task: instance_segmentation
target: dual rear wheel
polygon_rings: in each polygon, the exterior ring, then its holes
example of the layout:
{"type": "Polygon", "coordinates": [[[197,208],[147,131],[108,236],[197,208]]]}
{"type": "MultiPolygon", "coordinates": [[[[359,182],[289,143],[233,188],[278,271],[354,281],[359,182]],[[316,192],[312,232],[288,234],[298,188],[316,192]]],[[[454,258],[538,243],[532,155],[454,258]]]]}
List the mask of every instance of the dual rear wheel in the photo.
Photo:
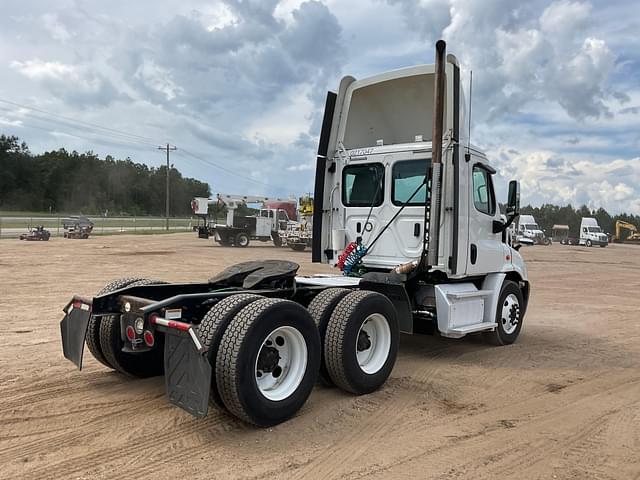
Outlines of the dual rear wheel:
{"type": "Polygon", "coordinates": [[[209,362],[212,366],[211,400],[213,404],[248,422],[261,426],[271,426],[282,422],[293,416],[302,406],[312,391],[319,372],[324,381],[356,394],[370,393],[380,387],[387,379],[395,362],[398,344],[398,327],[393,306],[385,296],[373,292],[330,289],[320,293],[311,303],[307,309],[292,301],[241,294],[228,297],[212,307],[201,323],[199,332],[204,344],[208,347],[209,362]]]}

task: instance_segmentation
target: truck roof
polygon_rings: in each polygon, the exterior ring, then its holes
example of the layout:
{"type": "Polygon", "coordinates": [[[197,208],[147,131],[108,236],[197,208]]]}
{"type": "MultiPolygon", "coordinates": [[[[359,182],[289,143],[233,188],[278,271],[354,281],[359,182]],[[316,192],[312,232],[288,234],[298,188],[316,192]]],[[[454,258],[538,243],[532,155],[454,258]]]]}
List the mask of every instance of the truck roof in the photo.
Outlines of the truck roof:
{"type": "MultiPolygon", "coordinates": [[[[349,76],[343,78],[340,85],[336,107],[335,118],[339,119],[337,130],[333,131],[331,144],[338,146],[342,144],[346,150],[361,149],[383,145],[412,144],[418,142],[431,142],[432,133],[433,103],[435,65],[420,65],[391,71],[359,80],[349,76]]],[[[445,70],[446,81],[444,133],[454,130],[454,121],[459,122],[459,141],[465,145],[467,134],[465,115],[466,103],[457,70],[459,66],[456,57],[450,54],[447,58],[445,70]],[[458,105],[458,115],[454,115],[454,95],[450,94],[454,89],[454,83],[459,92],[458,105]]]]}
{"type": "Polygon", "coordinates": [[[597,221],[595,218],[591,217],[583,217],[581,221],[581,226],[599,226],[597,221]]]}

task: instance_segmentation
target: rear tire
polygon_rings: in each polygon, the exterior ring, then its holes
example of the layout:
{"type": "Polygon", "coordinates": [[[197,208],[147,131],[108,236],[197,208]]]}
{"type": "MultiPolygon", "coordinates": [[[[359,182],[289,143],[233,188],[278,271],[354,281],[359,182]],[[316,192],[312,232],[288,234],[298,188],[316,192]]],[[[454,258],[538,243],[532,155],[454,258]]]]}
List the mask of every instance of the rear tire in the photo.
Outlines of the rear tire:
{"type": "Polygon", "coordinates": [[[305,250],[306,248],[306,244],[290,244],[291,249],[295,251],[301,252],[305,250]]]}
{"type": "Polygon", "coordinates": [[[389,299],[383,295],[375,292],[361,290],[351,292],[339,302],[331,315],[327,328],[324,346],[325,361],[329,375],[336,385],[345,390],[358,395],[373,392],[383,385],[392,371],[397,356],[399,332],[395,309],[389,299]]]}
{"type": "Polygon", "coordinates": [[[308,310],[315,322],[319,332],[322,348],[319,376],[322,382],[328,385],[333,385],[333,383],[327,369],[325,356],[324,352],[327,327],[332,313],[339,302],[348,294],[353,290],[341,288],[330,288],[321,292],[313,299],[309,305],[308,310]]]}
{"type": "Polygon", "coordinates": [[[245,233],[243,232],[239,232],[235,237],[235,246],[238,247],[244,248],[248,246],[250,242],[249,236],[245,233]]]}
{"type": "Polygon", "coordinates": [[[522,327],[523,316],[524,312],[524,304],[522,292],[517,283],[506,279],[503,284],[497,305],[496,320],[497,325],[494,331],[484,332],[485,339],[494,345],[499,346],[508,345],[514,343],[518,336],[522,327]]]}
{"type": "MultiPolygon", "coordinates": [[[[89,321],[85,339],[87,347],[96,360],[109,368],[113,369],[114,368],[105,358],[100,345],[100,326],[103,316],[96,316],[92,315],[89,321]]],[[[143,280],[142,278],[128,277],[112,281],[102,288],[95,296],[100,296],[120,289],[126,287],[135,282],[143,280]]]]}
{"type": "MultiPolygon", "coordinates": [[[[143,378],[164,374],[164,335],[156,334],[154,347],[147,352],[134,354],[123,352],[124,343],[121,336],[120,321],[120,314],[103,317],[100,323],[100,347],[106,361],[117,371],[126,375],[143,378]]],[[[162,284],[167,282],[143,279],[127,284],[127,287],[162,284]]]]}
{"type": "Polygon", "coordinates": [[[210,392],[210,401],[217,407],[223,410],[227,410],[218,391],[216,380],[216,358],[219,348],[221,340],[229,324],[238,312],[251,303],[264,297],[252,294],[239,294],[232,295],[222,300],[212,307],[205,316],[200,324],[199,333],[202,343],[208,350],[207,354],[212,370],[212,378],[210,392]]]}
{"type": "Polygon", "coordinates": [[[320,339],[314,322],[306,309],[297,303],[287,300],[266,298],[251,303],[238,313],[225,332],[221,341],[216,360],[216,373],[217,387],[226,407],[231,413],[248,422],[263,427],[273,426],[289,419],[302,407],[311,392],[316,381],[320,362],[320,339]]]}

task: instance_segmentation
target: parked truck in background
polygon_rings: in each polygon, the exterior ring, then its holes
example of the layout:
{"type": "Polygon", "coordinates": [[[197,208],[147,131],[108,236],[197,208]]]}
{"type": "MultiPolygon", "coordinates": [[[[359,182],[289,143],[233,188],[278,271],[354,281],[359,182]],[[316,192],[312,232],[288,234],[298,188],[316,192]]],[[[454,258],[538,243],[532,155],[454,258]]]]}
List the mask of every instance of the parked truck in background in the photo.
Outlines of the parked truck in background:
{"type": "Polygon", "coordinates": [[[523,215],[518,218],[518,234],[533,241],[534,244],[543,245],[551,245],[551,238],[547,237],[541,227],[537,223],[535,219],[532,215],[523,215]]]}
{"type": "Polygon", "coordinates": [[[595,218],[589,217],[583,217],[581,221],[579,243],[588,247],[595,245],[602,247],[606,247],[608,244],[608,238],[607,234],[603,232],[595,218]]]}
{"type": "Polygon", "coordinates": [[[298,265],[291,262],[265,260],[234,265],[204,282],[180,284],[126,277],[108,285],[92,298],[74,296],[64,309],[61,331],[64,355],[81,368],[84,342],[97,360],[109,368],[138,378],[164,373],[169,401],[196,416],[205,416],[210,404],[255,425],[270,427],[295,415],[308,397],[318,376],[357,396],[380,389],[393,370],[399,345],[399,333],[434,332],[453,339],[480,332],[493,345],[513,344],[522,329],[530,288],[524,259],[509,243],[508,227],[519,215],[519,185],[510,181],[505,217],[501,216],[494,188],[494,170],[485,154],[465,140],[463,99],[458,60],[452,55],[446,56],[444,41],[436,43],[436,63],[400,69],[360,80],[344,76],[336,93],[328,92],[319,144],[315,179],[312,260],[336,266],[341,275],[297,276],[298,265]]]}

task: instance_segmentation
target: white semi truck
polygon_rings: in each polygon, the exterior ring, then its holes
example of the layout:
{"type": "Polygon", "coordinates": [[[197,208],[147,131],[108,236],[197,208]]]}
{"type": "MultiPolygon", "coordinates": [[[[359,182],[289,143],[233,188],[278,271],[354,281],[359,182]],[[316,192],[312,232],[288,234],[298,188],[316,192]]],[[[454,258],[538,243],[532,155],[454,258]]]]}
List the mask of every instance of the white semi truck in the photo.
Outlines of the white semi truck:
{"type": "Polygon", "coordinates": [[[518,221],[518,227],[517,231],[520,236],[532,240],[534,244],[543,245],[551,245],[551,238],[547,237],[532,215],[523,215],[525,214],[519,216],[518,221]]]}
{"type": "Polygon", "coordinates": [[[494,345],[511,345],[521,332],[530,292],[526,266],[517,249],[511,246],[507,230],[520,211],[518,182],[510,181],[506,217],[500,215],[493,182],[494,169],[480,150],[467,144],[463,137],[463,99],[458,61],[452,55],[446,56],[444,41],[436,43],[436,63],[397,70],[361,80],[345,76],[337,93],[328,92],[319,144],[315,184],[312,258],[342,269],[337,275],[300,276],[296,263],[265,260],[237,264],[202,283],[170,284],[128,277],[108,285],[93,298],[74,296],[65,308],[61,328],[64,355],[81,368],[84,342],[97,360],[109,368],[131,376],[145,377],[164,373],[169,401],[198,417],[205,416],[211,404],[255,425],[270,426],[286,420],[298,411],[311,392],[318,375],[346,391],[359,395],[369,393],[383,386],[395,364],[400,332],[410,334],[430,331],[453,339],[480,332],[494,345]]]}
{"type": "Polygon", "coordinates": [[[580,230],[580,237],[579,244],[589,247],[594,245],[598,245],[605,248],[608,244],[608,236],[603,232],[595,218],[589,217],[583,217],[581,221],[580,230]]]}

